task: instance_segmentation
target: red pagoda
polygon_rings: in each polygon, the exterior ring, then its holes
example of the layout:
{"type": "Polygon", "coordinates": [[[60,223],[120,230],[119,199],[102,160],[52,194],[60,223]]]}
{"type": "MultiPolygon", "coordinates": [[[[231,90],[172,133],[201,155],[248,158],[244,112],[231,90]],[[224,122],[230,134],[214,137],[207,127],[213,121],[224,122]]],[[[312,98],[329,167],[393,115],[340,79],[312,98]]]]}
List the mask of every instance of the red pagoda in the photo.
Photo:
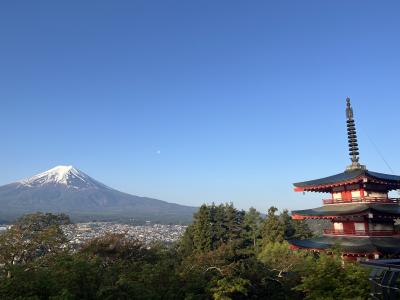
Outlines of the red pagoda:
{"type": "Polygon", "coordinates": [[[312,209],[293,211],[292,218],[297,220],[312,219],[330,219],[332,224],[331,228],[324,230],[323,236],[305,240],[289,240],[292,249],[305,249],[315,251],[328,251],[337,244],[342,250],[344,258],[356,260],[365,259],[377,259],[383,256],[398,256],[400,252],[400,232],[396,231],[394,226],[395,220],[400,217],[400,198],[389,198],[389,191],[400,189],[400,176],[384,174],[370,171],[363,165],[359,164],[359,153],[353,110],[348,97],[346,113],[349,148],[352,164],[342,173],[319,179],[294,184],[295,192],[308,192],[331,193],[331,198],[322,201],[324,206],[312,209]]]}

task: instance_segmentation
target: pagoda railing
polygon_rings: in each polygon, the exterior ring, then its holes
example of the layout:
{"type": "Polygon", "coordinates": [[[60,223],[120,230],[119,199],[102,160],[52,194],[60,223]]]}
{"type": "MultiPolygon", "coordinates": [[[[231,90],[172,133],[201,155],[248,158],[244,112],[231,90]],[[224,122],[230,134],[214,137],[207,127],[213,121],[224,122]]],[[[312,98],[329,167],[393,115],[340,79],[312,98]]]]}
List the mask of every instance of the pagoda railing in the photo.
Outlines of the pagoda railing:
{"type": "Polygon", "coordinates": [[[400,198],[395,198],[375,197],[364,197],[360,198],[353,198],[349,200],[339,199],[323,199],[323,203],[326,204],[332,204],[351,203],[389,203],[400,204],[400,198]]]}
{"type": "Polygon", "coordinates": [[[328,229],[324,229],[324,233],[328,235],[345,235],[366,236],[387,236],[400,235],[400,232],[391,230],[344,230],[328,229]]]}

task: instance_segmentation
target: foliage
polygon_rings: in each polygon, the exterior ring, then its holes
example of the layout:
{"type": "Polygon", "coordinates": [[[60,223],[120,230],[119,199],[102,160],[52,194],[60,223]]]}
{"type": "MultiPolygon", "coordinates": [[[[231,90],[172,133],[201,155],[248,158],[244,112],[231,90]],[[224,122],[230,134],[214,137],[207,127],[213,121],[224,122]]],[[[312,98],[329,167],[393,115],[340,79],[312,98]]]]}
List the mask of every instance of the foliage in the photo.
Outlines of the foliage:
{"type": "Polygon", "coordinates": [[[218,280],[217,281],[216,286],[211,289],[213,299],[218,300],[227,300],[232,299],[236,295],[240,295],[247,296],[248,293],[246,288],[250,285],[250,281],[242,278],[223,278],[218,280]]]}
{"type": "Polygon", "coordinates": [[[199,210],[194,216],[194,222],[195,226],[193,226],[193,241],[194,249],[199,252],[206,251],[210,251],[213,247],[213,237],[211,232],[213,223],[212,222],[212,218],[211,211],[206,205],[202,205],[199,210]]]}
{"type": "Polygon", "coordinates": [[[245,235],[246,239],[252,242],[253,247],[255,251],[257,247],[257,241],[260,239],[261,235],[260,227],[262,223],[263,219],[262,219],[261,215],[255,208],[251,207],[244,217],[244,225],[245,235]]]}
{"type": "Polygon", "coordinates": [[[114,263],[119,260],[123,261],[136,260],[142,260],[147,258],[151,256],[151,251],[148,250],[143,243],[139,242],[139,241],[126,238],[123,234],[107,234],[101,237],[95,238],[86,243],[80,251],[84,255],[91,258],[97,258],[102,260],[104,264],[109,264],[114,263]]]}
{"type": "Polygon", "coordinates": [[[285,227],[285,223],[283,218],[278,218],[280,217],[275,214],[279,210],[275,207],[271,207],[268,211],[267,215],[263,223],[262,228],[262,232],[263,244],[266,244],[272,242],[283,242],[285,238],[285,231],[289,231],[285,227]]]}
{"type": "Polygon", "coordinates": [[[310,255],[306,252],[298,251],[294,251],[289,249],[289,244],[286,242],[278,243],[280,242],[271,242],[273,243],[266,244],[258,255],[258,259],[268,266],[272,270],[276,272],[278,278],[282,278],[288,273],[297,270],[299,266],[304,265],[305,261],[310,259],[310,255]]]}
{"type": "Polygon", "coordinates": [[[309,227],[305,220],[293,220],[292,218],[291,223],[293,227],[294,231],[294,232],[292,236],[287,236],[287,238],[304,239],[310,238],[313,236],[313,232],[312,231],[309,227]]]}
{"type": "Polygon", "coordinates": [[[222,300],[263,299],[330,299],[363,298],[368,292],[365,272],[356,265],[347,263],[343,266],[340,260],[334,256],[323,255],[319,258],[304,252],[290,250],[285,238],[304,238],[311,234],[306,224],[291,220],[288,210],[278,214],[277,208],[271,207],[265,219],[254,209],[246,212],[235,209],[232,204],[201,206],[194,219],[177,245],[168,247],[160,244],[147,245],[120,234],[110,234],[91,240],[75,252],[66,247],[67,242],[59,227],[69,221],[68,217],[48,214],[33,214],[20,219],[13,227],[0,237],[0,299],[44,299],[48,300],[69,299],[183,299],[187,300],[208,299],[222,300]]]}
{"type": "Polygon", "coordinates": [[[7,272],[10,277],[10,267],[17,264],[25,264],[36,260],[49,254],[54,255],[62,251],[66,243],[66,239],[59,225],[64,224],[69,222],[69,218],[64,215],[58,215],[37,213],[25,216],[17,221],[16,224],[4,233],[0,235],[0,264],[4,265],[3,272],[7,272]]]}
{"type": "Polygon", "coordinates": [[[305,299],[324,299],[328,300],[339,299],[367,299],[369,294],[368,275],[368,270],[365,269],[352,262],[348,262],[344,263],[337,255],[331,255],[321,254],[320,257],[308,265],[308,267],[303,270],[303,274],[302,282],[296,289],[305,293],[306,297],[305,299]]]}
{"type": "Polygon", "coordinates": [[[210,206],[202,205],[194,216],[193,224],[190,225],[180,243],[180,251],[186,255],[191,255],[192,252],[201,253],[215,250],[222,245],[225,244],[229,245],[234,248],[238,248],[241,245],[252,243],[246,240],[244,233],[244,221],[245,213],[234,208],[232,204],[218,205],[213,204],[210,206]]]}
{"type": "Polygon", "coordinates": [[[264,245],[277,242],[281,243],[285,240],[293,238],[298,239],[310,238],[313,234],[307,225],[304,220],[293,220],[289,214],[288,210],[283,210],[281,214],[277,216],[276,212],[279,210],[275,207],[271,207],[268,211],[265,219],[262,225],[261,230],[262,241],[264,245]]]}
{"type": "Polygon", "coordinates": [[[51,226],[57,226],[71,224],[69,216],[63,213],[59,214],[45,213],[37,212],[39,213],[29,214],[23,216],[17,220],[14,226],[20,228],[21,230],[37,232],[51,226]]]}

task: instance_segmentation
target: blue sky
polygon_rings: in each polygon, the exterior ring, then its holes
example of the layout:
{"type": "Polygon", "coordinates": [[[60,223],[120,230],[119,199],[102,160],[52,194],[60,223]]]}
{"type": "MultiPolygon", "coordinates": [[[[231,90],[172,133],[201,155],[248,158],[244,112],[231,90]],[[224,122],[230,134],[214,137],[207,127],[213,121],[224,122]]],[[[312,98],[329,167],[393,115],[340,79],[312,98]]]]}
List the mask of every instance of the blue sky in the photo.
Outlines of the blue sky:
{"type": "Polygon", "coordinates": [[[345,123],[345,97],[351,96],[358,128],[361,159],[371,170],[391,173],[378,152],[383,155],[395,172],[400,173],[399,145],[400,75],[400,5],[395,1],[204,1],[146,1],[9,1],[0,3],[0,126],[2,134],[0,152],[0,184],[6,184],[61,164],[71,164],[110,186],[132,194],[148,196],[182,204],[199,205],[204,202],[233,202],[239,208],[255,207],[264,212],[271,205],[292,209],[317,206],[322,195],[304,195],[293,192],[291,183],[331,175],[342,171],[349,164],[345,123]]]}

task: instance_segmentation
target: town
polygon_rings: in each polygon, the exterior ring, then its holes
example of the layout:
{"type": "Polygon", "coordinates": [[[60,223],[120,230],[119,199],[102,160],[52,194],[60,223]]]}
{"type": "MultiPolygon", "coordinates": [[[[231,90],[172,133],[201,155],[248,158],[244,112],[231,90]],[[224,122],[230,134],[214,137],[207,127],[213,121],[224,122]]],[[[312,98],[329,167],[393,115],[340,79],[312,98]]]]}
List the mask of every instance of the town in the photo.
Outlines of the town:
{"type": "Polygon", "coordinates": [[[78,248],[86,242],[94,238],[100,237],[109,234],[123,234],[130,238],[138,240],[148,245],[159,242],[166,244],[170,244],[177,241],[184,233],[187,227],[183,225],[173,225],[151,224],[149,223],[145,225],[138,226],[126,224],[121,224],[109,222],[90,222],[86,223],[80,223],[65,225],[61,227],[71,246],[78,248]]]}

